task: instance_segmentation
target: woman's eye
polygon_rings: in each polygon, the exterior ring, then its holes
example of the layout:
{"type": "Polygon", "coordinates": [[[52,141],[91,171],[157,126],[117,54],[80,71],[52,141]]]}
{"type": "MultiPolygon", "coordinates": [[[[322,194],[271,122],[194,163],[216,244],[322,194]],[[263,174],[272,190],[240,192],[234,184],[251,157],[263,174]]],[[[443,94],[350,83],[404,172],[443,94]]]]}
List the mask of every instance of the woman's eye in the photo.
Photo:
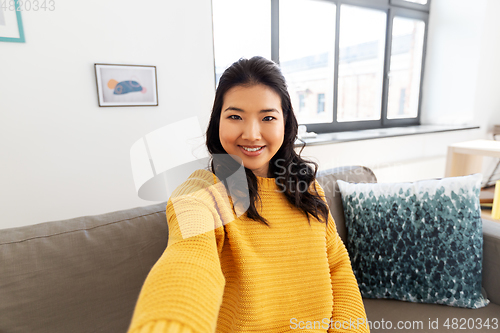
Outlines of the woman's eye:
{"type": "MultiPolygon", "coordinates": [[[[228,119],[236,120],[240,120],[242,118],[238,115],[230,115],[229,117],[228,115],[228,119]]],[[[276,117],[271,116],[267,116],[262,119],[265,121],[271,121],[277,118],[274,118],[276,117]]]]}

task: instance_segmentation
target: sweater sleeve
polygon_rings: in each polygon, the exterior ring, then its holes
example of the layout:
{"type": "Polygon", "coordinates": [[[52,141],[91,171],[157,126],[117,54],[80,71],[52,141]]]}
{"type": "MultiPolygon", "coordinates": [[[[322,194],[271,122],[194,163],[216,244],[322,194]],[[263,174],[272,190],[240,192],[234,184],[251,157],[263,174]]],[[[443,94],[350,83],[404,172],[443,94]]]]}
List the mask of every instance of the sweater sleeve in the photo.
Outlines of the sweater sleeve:
{"type": "Polygon", "coordinates": [[[169,239],[167,248],[149,273],[141,290],[134,312],[128,333],[167,333],[215,332],[219,310],[222,302],[225,280],[221,268],[219,253],[224,237],[224,231],[223,227],[215,228],[214,209],[207,206],[205,202],[196,197],[190,196],[182,196],[169,201],[167,205],[167,219],[169,227],[169,239]]]}
{"type": "MultiPolygon", "coordinates": [[[[327,251],[333,294],[333,311],[328,333],[339,332],[369,332],[369,328],[365,311],[364,306],[356,279],[354,275],[348,253],[344,244],[337,232],[336,225],[329,210],[327,232],[326,238],[327,244],[327,251]]],[[[326,204],[324,192],[320,185],[316,182],[318,192],[323,198],[326,204]]]]}

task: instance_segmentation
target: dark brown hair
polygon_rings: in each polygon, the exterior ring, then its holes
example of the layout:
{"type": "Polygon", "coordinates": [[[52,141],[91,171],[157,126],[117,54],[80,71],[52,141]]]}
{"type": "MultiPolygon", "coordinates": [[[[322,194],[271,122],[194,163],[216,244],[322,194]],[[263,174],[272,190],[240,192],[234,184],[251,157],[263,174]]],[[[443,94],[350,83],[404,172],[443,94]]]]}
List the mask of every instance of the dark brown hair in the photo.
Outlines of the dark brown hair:
{"type": "MultiPolygon", "coordinates": [[[[224,96],[228,90],[236,86],[250,86],[258,84],[262,84],[274,90],[280,97],[285,123],[283,144],[269,163],[268,177],[276,178],[276,182],[290,203],[306,214],[309,224],[310,224],[309,214],[313,216],[318,220],[322,217],[326,224],[328,220],[328,207],[316,191],[315,181],[318,167],[317,163],[305,160],[300,157],[301,150],[298,155],[294,149],[294,143],[296,139],[298,130],[298,123],[293,111],[285,79],[278,65],[273,62],[262,57],[254,57],[250,59],[240,59],[225,70],[221,77],[216,91],[215,98],[209,123],[206,133],[206,145],[211,155],[218,154],[227,154],[220,141],[219,134],[220,119],[224,96]],[[308,191],[312,183],[314,192],[308,191]]],[[[263,223],[269,226],[267,220],[258,213],[256,206],[256,200],[260,200],[257,179],[251,169],[245,168],[250,198],[250,205],[246,213],[249,218],[263,223]]],[[[229,176],[233,172],[229,170],[236,165],[230,166],[217,165],[212,157],[210,165],[213,172],[218,171],[217,175],[225,173],[229,176]]]]}

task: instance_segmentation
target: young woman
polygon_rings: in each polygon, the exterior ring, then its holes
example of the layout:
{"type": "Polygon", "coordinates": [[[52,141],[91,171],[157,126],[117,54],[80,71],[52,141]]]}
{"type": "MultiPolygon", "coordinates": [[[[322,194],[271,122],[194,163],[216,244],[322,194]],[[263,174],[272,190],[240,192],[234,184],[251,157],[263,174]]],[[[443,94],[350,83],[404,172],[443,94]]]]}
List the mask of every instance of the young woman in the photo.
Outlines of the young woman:
{"type": "Polygon", "coordinates": [[[239,163],[220,163],[221,159],[213,158],[209,170],[197,170],[172,195],[167,205],[167,216],[169,227],[169,240],[166,250],[149,274],[141,291],[129,329],[129,333],[192,332],[289,332],[297,330],[304,332],[369,332],[365,311],[345,246],[338,235],[321,188],[315,179],[317,168],[316,163],[306,161],[295,152],[293,147],[298,128],[284,78],[276,64],[261,57],[241,59],[226,70],[220,79],[206,136],[207,149],[212,156],[229,156],[239,163]],[[220,175],[231,175],[240,164],[244,165],[244,184],[239,191],[229,190],[229,179],[218,179],[220,175]],[[236,214],[235,202],[241,202],[246,196],[249,201],[244,214],[236,214]],[[237,193],[227,200],[226,193],[237,193]]]}

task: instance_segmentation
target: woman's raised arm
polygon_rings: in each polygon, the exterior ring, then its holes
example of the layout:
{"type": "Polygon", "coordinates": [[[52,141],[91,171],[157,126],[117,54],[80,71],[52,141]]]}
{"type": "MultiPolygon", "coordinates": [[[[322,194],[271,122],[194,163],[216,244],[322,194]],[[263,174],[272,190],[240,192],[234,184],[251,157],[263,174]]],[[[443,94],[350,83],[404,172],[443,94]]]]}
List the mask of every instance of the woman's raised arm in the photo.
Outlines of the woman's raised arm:
{"type": "Polygon", "coordinates": [[[169,237],[168,246],[161,257],[149,273],[140,293],[128,333],[205,332],[215,332],[219,310],[222,302],[225,280],[221,268],[219,256],[224,238],[224,227],[213,228],[216,224],[214,215],[214,209],[209,207],[196,195],[179,196],[168,202],[166,214],[169,226],[169,237]]]}

